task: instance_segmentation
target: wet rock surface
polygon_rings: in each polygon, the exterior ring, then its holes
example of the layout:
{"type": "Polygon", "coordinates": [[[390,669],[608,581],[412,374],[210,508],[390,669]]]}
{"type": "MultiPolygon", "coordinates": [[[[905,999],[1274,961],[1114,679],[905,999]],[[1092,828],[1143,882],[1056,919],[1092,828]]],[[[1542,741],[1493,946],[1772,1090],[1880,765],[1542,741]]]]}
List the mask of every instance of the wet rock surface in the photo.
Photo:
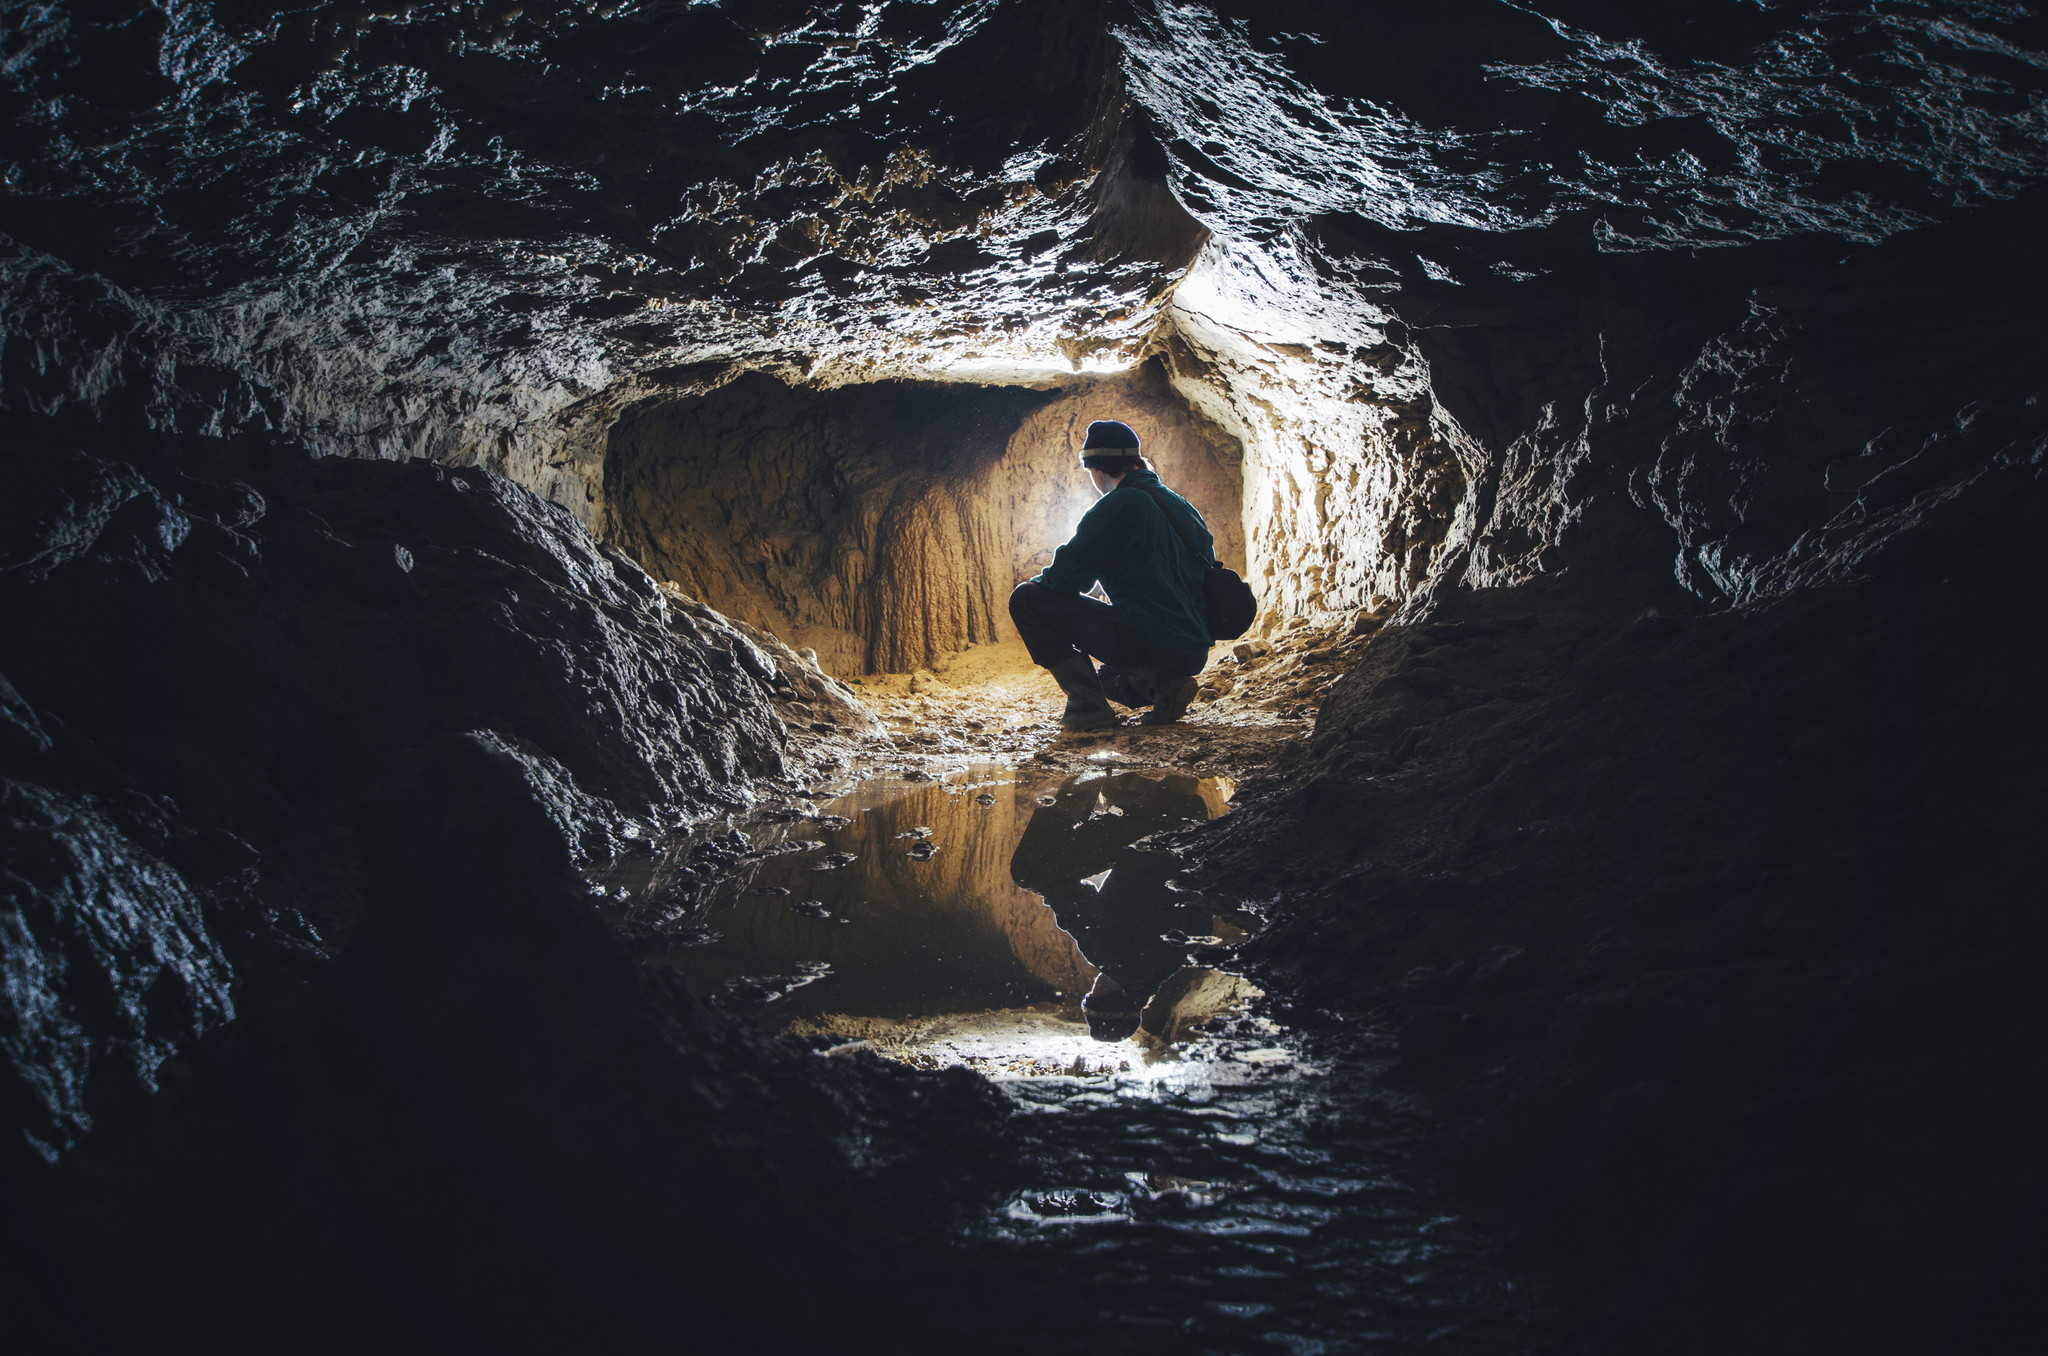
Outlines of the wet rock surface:
{"type": "Polygon", "coordinates": [[[229,967],[206,926],[199,901],[179,873],[131,840],[90,800],[9,779],[0,788],[6,831],[7,940],[6,951],[8,1118],[34,1153],[50,1162],[92,1129],[95,1108],[158,1090],[157,1072],[165,1059],[234,1016],[229,967]]]}
{"type": "Polygon", "coordinates": [[[30,703],[92,740],[104,757],[143,770],[190,814],[271,843],[329,822],[381,772],[390,754],[445,728],[491,728],[555,769],[558,813],[577,826],[579,852],[606,857],[617,839],[742,796],[749,777],[783,775],[788,734],[772,713],[774,666],[727,624],[712,631],[670,606],[645,573],[530,493],[482,471],[307,457],[293,450],[200,449],[147,471],[72,448],[16,445],[10,458],[22,490],[10,510],[33,520],[6,594],[11,634],[46,639],[11,658],[14,684],[30,703]]]}
{"type": "MultiPolygon", "coordinates": [[[[1587,312],[1565,347],[1528,325],[1605,292],[1740,299],[1771,274],[1752,251],[1814,246],[1813,264],[2029,191],[2043,162],[2040,17],[2018,6],[1690,5],[1659,21],[1601,4],[1540,12],[1476,0],[1424,18],[1176,5],[904,3],[731,11],[712,5],[416,6],[394,13],[322,6],[272,15],[231,5],[51,7],[17,15],[4,94],[22,143],[6,196],[10,411],[35,417],[120,417],[202,431],[277,426],[326,450],[486,464],[603,525],[612,423],[648,397],[692,399],[749,370],[822,388],[897,377],[1039,384],[1084,380],[1159,354],[1178,393],[1243,448],[1246,552],[1263,595],[1289,613],[1405,597],[1446,566],[1494,511],[1493,468],[1518,437],[1541,440],[1518,373],[1452,370],[1460,341],[1497,333],[1546,365],[1620,358],[1648,337],[1587,312]],[[1703,251],[1730,270],[1664,268],[1703,251]]],[[[1527,574],[1570,511],[1542,509],[1494,547],[1527,574]]]]}
{"type": "Polygon", "coordinates": [[[923,1251],[959,1212],[943,1179],[923,1177],[936,1152],[998,1159],[996,1111],[972,1078],[937,1080],[812,1061],[715,1016],[672,983],[632,966],[593,911],[566,837],[538,790],[545,771],[487,736],[451,733],[408,753],[361,809],[359,829],[383,847],[369,866],[365,913],[341,955],[294,995],[184,1057],[178,1083],[149,1105],[141,1139],[103,1139],[73,1155],[70,1182],[34,1178],[20,1196],[39,1228],[17,1275],[121,1274],[129,1288],[92,1310],[25,1308],[24,1321],[56,1342],[159,1325],[162,1306],[200,1290],[220,1301],[176,1326],[242,1349],[285,1327],[304,1331],[311,1346],[351,1350],[403,1314],[424,1330],[516,1346],[571,1338],[639,1346],[670,1330],[678,1297],[693,1296],[691,1323],[733,1343],[778,1342],[863,1318],[880,1273],[849,1259],[767,1317],[751,1302],[750,1280],[786,1248],[826,1248],[836,1228],[922,1197],[896,1220],[923,1251]],[[913,1138],[896,1142],[871,1119],[886,1105],[913,1138]],[[942,1126],[951,1148],[917,1140],[942,1126]]]}
{"type": "Polygon", "coordinates": [[[1048,1341],[1107,1351],[1160,1352],[1280,1340],[1421,1350],[1454,1334],[1465,1351],[1518,1350],[1547,1320],[1546,1300],[1493,1261],[1482,1229],[1448,1213],[1408,1148],[1426,1124],[1381,1082],[1390,1042],[1297,1034],[1270,1020],[1258,990],[1232,974],[1192,963],[1197,953],[1223,966],[1255,920],[1172,882],[1183,862],[1158,842],[1225,812],[1228,783],[1160,769],[1108,770],[1098,765],[1065,774],[1045,768],[973,767],[942,782],[874,779],[827,803],[834,814],[791,808],[754,816],[748,828],[623,863],[606,878],[626,894],[611,917],[630,928],[667,914],[666,937],[636,947],[648,966],[680,973],[714,1005],[797,1037],[834,1064],[974,1071],[1005,1098],[1006,1187],[981,1169],[984,1209],[955,1240],[952,1261],[979,1286],[955,1336],[995,1350],[1038,1350],[1048,1341]],[[803,882],[811,825],[860,851],[827,885],[831,907],[790,904],[791,890],[762,880],[803,882]]]}
{"type": "Polygon", "coordinates": [[[2043,583],[2032,540],[2043,512],[2041,434],[2030,427],[1890,507],[1891,531],[1860,530],[1886,510],[1859,504],[1795,550],[1814,585],[1716,612],[1618,611],[1564,579],[1442,597],[1431,619],[1387,627],[1325,701],[1296,787],[1217,826],[1216,866],[1275,920],[1247,949],[1259,982],[1295,993],[1299,1009],[1396,1033],[1402,1080],[1432,1097],[1446,1118],[1440,1164],[1508,1232],[1508,1255],[1571,1275],[1573,1345],[1621,1351],[1653,1334],[1674,1350],[1797,1349],[1819,1325],[1848,1345],[1902,1351],[1964,1332],[1995,1346],[2009,1330],[2042,1189],[2015,1132],[2048,1097],[2034,1057],[2048,1018],[2023,972],[2041,940],[2028,888],[2044,724],[2014,679],[2040,647],[2000,620],[2043,583]],[[1911,1307],[1864,1311],[1870,1287],[1930,1287],[1911,1307]]]}
{"type": "MultiPolygon", "coordinates": [[[[605,1155],[705,1130],[707,1107],[619,1089],[651,1119],[615,1134],[532,1121],[531,1108],[584,1106],[605,1069],[642,1069],[660,1050],[704,1056],[723,1030],[674,987],[642,991],[573,869],[815,767],[834,767],[874,721],[792,652],[785,665],[707,608],[669,595],[562,511],[487,473],[413,464],[311,459],[292,448],[184,444],[140,465],[70,447],[13,447],[12,554],[0,594],[9,646],[4,767],[7,1005],[10,1267],[42,1289],[23,1322],[53,1343],[109,1340],[196,1287],[222,1298],[191,1330],[238,1342],[331,1305],[388,1315],[422,1303],[397,1276],[443,1276],[422,1322],[495,1331],[482,1306],[508,1272],[570,1287],[554,1321],[646,1334],[654,1317],[591,1310],[596,1289],[547,1239],[603,1215],[628,1178],[605,1155]],[[567,1193],[555,1224],[530,1228],[539,1195],[496,1206],[495,1173],[567,1193]],[[85,1307],[76,1286],[95,1273],[129,1277],[129,1302],[85,1307]],[[835,735],[794,738],[776,712],[802,701],[835,735]],[[408,1260],[375,1275],[348,1258],[401,1240],[408,1260]],[[504,1207],[528,1222],[495,1239],[490,1212],[504,1207]],[[575,1138],[580,1168],[547,1166],[575,1138]]],[[[714,1212],[767,1221],[808,1187],[757,1177],[714,1212]]],[[[767,1105],[779,1096],[752,1082],[713,1103],[767,1105]]],[[[861,1110],[827,1092],[816,1129],[861,1110]]],[[[757,1131],[717,1132],[743,1158],[757,1131]]],[[[993,1124],[970,1095],[962,1123],[993,1124]]],[[[725,1061],[754,1061],[743,1037],[725,1061]]]]}
{"type": "Polygon", "coordinates": [[[749,365],[827,381],[972,370],[1061,374],[1104,349],[1134,356],[1158,313],[1157,293],[1204,235],[1170,195],[1156,141],[1125,112],[1103,16],[1084,4],[750,9],[664,3],[621,7],[428,5],[391,13],[318,6],[282,13],[203,4],[169,18],[146,6],[63,7],[11,17],[7,112],[22,132],[23,156],[9,195],[11,329],[75,368],[97,351],[113,358],[80,387],[51,372],[49,401],[101,406],[127,388],[181,385],[172,368],[206,369],[221,421],[277,423],[327,449],[486,462],[589,516],[599,505],[604,429],[623,404],[649,392],[700,390],[749,365]],[[1043,301],[1055,295],[1075,310],[1048,322],[1043,301]],[[128,288],[169,304],[137,308],[128,288]]]}

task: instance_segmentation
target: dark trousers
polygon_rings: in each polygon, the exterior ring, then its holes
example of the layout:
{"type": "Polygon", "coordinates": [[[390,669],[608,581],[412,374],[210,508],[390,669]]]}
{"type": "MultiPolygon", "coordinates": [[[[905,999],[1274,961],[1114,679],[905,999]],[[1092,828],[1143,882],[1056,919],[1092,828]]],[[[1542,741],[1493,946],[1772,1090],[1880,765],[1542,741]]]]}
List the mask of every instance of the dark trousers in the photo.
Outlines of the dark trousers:
{"type": "Polygon", "coordinates": [[[1093,598],[1059,593],[1027,580],[1015,589],[1010,598],[1010,614],[1035,663],[1050,669],[1081,652],[1122,673],[1146,677],[1180,677],[1200,671],[1207,655],[1167,655],[1140,637],[1113,607],[1093,598]]]}

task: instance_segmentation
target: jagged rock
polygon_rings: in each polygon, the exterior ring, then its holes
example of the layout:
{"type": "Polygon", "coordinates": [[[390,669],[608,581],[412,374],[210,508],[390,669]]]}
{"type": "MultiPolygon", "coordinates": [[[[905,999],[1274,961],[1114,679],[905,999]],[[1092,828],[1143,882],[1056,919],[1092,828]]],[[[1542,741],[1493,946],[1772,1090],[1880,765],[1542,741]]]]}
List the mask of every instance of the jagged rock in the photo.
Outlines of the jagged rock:
{"type": "Polygon", "coordinates": [[[177,871],[131,840],[87,797],[75,797],[9,778],[0,780],[0,965],[6,974],[0,1007],[0,1053],[4,1053],[8,1124],[37,1153],[52,1161],[91,1129],[96,1108],[134,1091],[155,1092],[162,1061],[235,1016],[230,969],[191,889],[177,871]]]}
{"type": "MultiPolygon", "coordinates": [[[[1544,471],[1635,406],[1671,396],[1616,367],[1716,333],[1615,299],[1675,291],[1724,299],[1737,326],[1749,291],[2035,181],[2045,140],[2021,92],[2040,36],[2020,12],[1923,12],[1869,21],[1804,4],[1655,23],[1599,9],[1557,25],[1514,7],[1459,5],[1453,17],[1324,15],[1313,32],[1268,15],[1142,4],[1123,20],[1075,3],[961,9],[895,0],[877,9],[727,15],[714,7],[529,5],[502,23],[457,6],[277,19],[223,5],[22,12],[4,88],[26,147],[9,195],[8,332],[39,355],[10,376],[7,409],[38,419],[94,415],[208,433],[279,426],[332,451],[486,461],[639,548],[661,576],[774,630],[820,628],[829,662],[902,668],[1004,625],[998,598],[920,599],[914,582],[945,563],[959,513],[944,480],[835,484],[828,434],[788,435],[759,492],[720,472],[722,508],[793,533],[787,562],[725,557],[731,522],[687,552],[662,523],[673,505],[634,502],[635,426],[692,408],[723,433],[718,401],[830,411],[852,383],[937,377],[1042,388],[1154,354],[1175,401],[1244,457],[1243,545],[1260,597],[1284,614],[1404,599],[1446,573],[1498,584],[1559,567],[1589,492],[1544,471]],[[787,584],[783,568],[860,581],[907,562],[876,619],[854,598],[787,584]],[[1564,400],[1521,387],[1523,359],[1589,373],[1564,400]],[[814,388],[784,397],[728,381],[749,371],[814,388]],[[190,134],[184,110],[212,101],[235,111],[190,134]],[[895,500],[912,512],[881,541],[869,529],[895,500]]],[[[1763,316],[1698,355],[1680,405],[1716,386],[1782,371],[1763,316]]],[[[1723,584],[1688,545],[1699,588],[1723,584]]],[[[1145,404],[1106,384],[1098,399],[1145,404]]]]}
{"type": "Polygon", "coordinates": [[[1140,1021],[1141,1029],[1159,1040],[1171,1044],[1187,1038],[1197,1028],[1224,1013],[1240,1009],[1252,992],[1243,979],[1188,965],[1170,976],[1145,1004],[1140,1021]]]}
{"type": "Polygon", "coordinates": [[[785,839],[761,850],[764,856],[777,856],[806,853],[823,848],[825,844],[819,840],[797,839],[785,839]]]}
{"type": "MultiPolygon", "coordinates": [[[[1767,604],[1688,617],[1585,606],[1600,595],[1563,579],[1445,599],[1444,624],[1386,627],[1321,710],[1310,768],[1284,803],[1243,807],[1211,831],[1243,890],[1279,896],[1250,951],[1263,985],[1286,985],[1326,1008],[1371,1012],[1397,1035],[1407,1074],[1476,1114],[1448,1158],[1452,1173],[1539,1250],[1566,1249],[1586,1276],[1632,1277],[1679,1249],[1717,1259],[1665,1291],[1654,1325],[1681,1325],[1721,1302],[1724,1267],[1744,1277],[1743,1332],[1775,1326],[1859,1292],[1873,1273],[1902,1286],[1942,1262],[1928,1232],[1954,1201],[1993,1193],[2009,1159],[1979,1156],[1969,1126],[2007,1123],[2048,1096],[2038,1077],[2008,1067],[1986,1029],[2042,1030],[2038,1003],[1962,997],[2025,991],[2019,950],[1985,948],[1978,939],[2036,936],[2020,822],[2040,804],[2010,773],[2048,754],[2041,711],[2007,679],[2033,645],[2003,626],[2004,597],[2048,586],[2030,542],[2047,507],[2039,454],[2027,449],[1930,489],[1889,535],[1852,538],[1857,571],[1880,584],[1795,589],[1767,604]],[[1926,1184],[1900,1196],[1883,1166],[1905,1144],[1926,1184]],[[1763,1272],[1741,1260],[1765,1236],[1790,1240],[1763,1272]],[[1901,1080],[1945,1087],[1939,1103],[1895,1098],[1901,1080]],[[1887,1196],[1883,1226],[1848,1201],[1887,1196]],[[1847,1273],[1794,1260],[1855,1258],[1847,1273]],[[1768,1131],[1799,1116],[1796,1140],[1768,1131]]],[[[2020,1246],[2005,1216],[1997,1247],[2020,1246]]]]}
{"type": "Polygon", "coordinates": [[[788,743],[761,676],[768,661],[720,667],[721,652],[675,630],[659,590],[627,559],[601,550],[569,516],[488,473],[405,465],[197,451],[180,466],[139,467],[76,450],[12,448],[23,543],[0,578],[0,624],[9,636],[64,636],[64,642],[15,650],[7,693],[12,932],[5,948],[15,1035],[8,1043],[15,1123],[48,1153],[68,1146],[91,1120],[96,1085],[108,1079],[147,1089],[156,1065],[229,1017],[230,955],[245,945],[238,904],[204,908],[192,891],[255,865],[267,891],[306,911],[292,946],[349,933],[361,901],[323,880],[352,854],[328,830],[409,745],[442,730],[468,728],[525,759],[550,815],[585,859],[606,860],[622,842],[748,797],[752,777],[784,773],[788,743]],[[97,798],[157,796],[141,830],[117,828],[97,798]]]}
{"type": "MultiPolygon", "coordinates": [[[[622,1259],[650,1248],[726,1276],[736,1296],[750,1262],[807,1236],[820,1243],[845,1221],[871,1209],[861,1192],[905,1188],[879,1157],[855,1167],[847,1152],[872,1108],[843,1076],[817,1083],[794,1051],[713,1019],[661,971],[631,966],[590,909],[571,865],[573,849],[544,803],[549,770],[506,746],[470,735],[444,735],[406,757],[364,806],[364,833],[389,848],[375,866],[371,907],[332,977],[337,1007],[326,1012],[374,1069],[423,1062],[429,1083],[375,1077],[359,1094],[419,1105],[457,1137],[452,1143],[389,1146],[397,1160],[466,1156],[465,1140],[489,1141],[493,1158],[528,1181],[558,1184],[556,1229],[580,1230],[588,1192],[640,1198],[646,1224],[602,1245],[622,1259]],[[684,1145],[721,1163],[714,1181],[661,1168],[684,1145]],[[591,1118],[590,1099],[601,1087],[608,1110],[591,1118]],[[750,1201],[747,1223],[725,1226],[750,1201]],[[710,1234],[696,1222],[722,1221],[710,1234]]],[[[372,1186],[360,1208],[385,1229],[463,1201],[482,1214],[470,1245],[515,1258],[538,1244],[547,1267],[548,1244],[517,1228],[495,1243],[490,1219],[508,1205],[460,1172],[422,1201],[372,1186]]],[[[970,1079],[911,1089],[908,1071],[870,1084],[883,1099],[914,1096],[932,1129],[986,1143],[996,1109],[970,1079]]],[[[617,1313],[586,1312],[596,1331],[653,1332],[660,1302],[649,1293],[617,1313]]],[[[846,1272],[847,1286],[805,1302],[821,1318],[841,1309],[867,1262],[846,1272]]],[[[706,1311],[713,1325],[739,1321],[740,1304],[706,1311]]],[[[487,1273],[456,1282],[476,1286],[475,1303],[498,1285],[487,1273]]],[[[340,1081],[315,1096],[345,1098],[358,1091],[339,1070],[340,1081]]]]}

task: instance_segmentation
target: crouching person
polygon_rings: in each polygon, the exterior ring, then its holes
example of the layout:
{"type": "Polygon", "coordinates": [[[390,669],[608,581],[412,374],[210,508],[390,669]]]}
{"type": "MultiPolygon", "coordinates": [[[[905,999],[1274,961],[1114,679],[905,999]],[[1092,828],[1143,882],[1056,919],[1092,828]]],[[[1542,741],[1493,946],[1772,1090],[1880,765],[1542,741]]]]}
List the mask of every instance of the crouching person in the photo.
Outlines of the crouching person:
{"type": "Polygon", "coordinates": [[[1204,574],[1214,561],[1213,539],[1197,509],[1163,485],[1141,453],[1137,434],[1122,422],[1103,420],[1089,425],[1080,460],[1099,497],[1045,570],[1017,587],[1010,598],[1010,614],[1035,663],[1046,668],[1069,697],[1061,725],[1074,731],[1120,724],[1111,700],[1128,707],[1151,707],[1141,723],[1162,724],[1180,720],[1194,695],[1210,642],[1203,591],[1204,574]],[[1098,581],[1111,602],[1084,596],[1098,581]]]}

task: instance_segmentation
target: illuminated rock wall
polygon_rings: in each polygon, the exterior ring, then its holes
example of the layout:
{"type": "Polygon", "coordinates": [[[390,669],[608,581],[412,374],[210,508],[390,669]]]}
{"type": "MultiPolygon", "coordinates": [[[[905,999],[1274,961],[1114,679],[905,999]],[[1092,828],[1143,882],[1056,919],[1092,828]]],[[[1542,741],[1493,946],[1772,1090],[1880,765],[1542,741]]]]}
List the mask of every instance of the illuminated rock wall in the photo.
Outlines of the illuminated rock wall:
{"type": "MultiPolygon", "coordinates": [[[[1685,316],[1748,291],[1742,270],[1630,274],[1616,262],[1783,248],[1800,238],[1855,248],[2021,191],[2039,175],[2048,128],[2033,81],[2039,24],[2017,11],[1876,13],[1709,3],[1701,21],[1564,4],[1554,17],[1476,0],[1416,12],[1301,15],[1227,3],[930,5],[734,10],[704,5],[315,7],[278,15],[229,5],[49,7],[15,15],[4,94],[21,135],[5,214],[6,411],[32,421],[220,433],[270,428],[329,453],[475,464],[506,474],[600,527],[611,427],[649,402],[691,401],[750,371],[821,391],[891,379],[1039,387],[1165,358],[1176,390],[1243,446],[1249,572],[1278,614],[1347,609],[1414,596],[1434,572],[1483,586],[1566,568],[1595,508],[1577,410],[1626,405],[1614,384],[1658,307],[1685,316]]],[[[878,595],[820,600],[810,619],[764,584],[774,616],[867,637],[862,608],[929,634],[869,663],[901,663],[985,629],[986,600],[902,607],[878,595]]],[[[971,547],[944,512],[916,509],[935,533],[929,557],[971,547]]],[[[1690,359],[1741,315],[1694,320],[1690,359]]],[[[1615,454],[1647,466],[1660,455],[1648,442],[1615,454]]]]}
{"type": "Polygon", "coordinates": [[[1179,400],[1155,365],[1127,377],[1099,378],[1044,391],[1013,387],[880,383],[816,392],[750,376],[693,402],[650,402],[629,412],[609,433],[605,499],[612,517],[607,531],[660,579],[818,654],[837,673],[908,672],[944,652],[1013,635],[1005,605],[1011,588],[1043,567],[1095,496],[1076,460],[1089,421],[1117,417],[1133,425],[1166,482],[1184,493],[1214,526],[1220,556],[1241,565],[1238,452],[1233,442],[1179,400]]]}

